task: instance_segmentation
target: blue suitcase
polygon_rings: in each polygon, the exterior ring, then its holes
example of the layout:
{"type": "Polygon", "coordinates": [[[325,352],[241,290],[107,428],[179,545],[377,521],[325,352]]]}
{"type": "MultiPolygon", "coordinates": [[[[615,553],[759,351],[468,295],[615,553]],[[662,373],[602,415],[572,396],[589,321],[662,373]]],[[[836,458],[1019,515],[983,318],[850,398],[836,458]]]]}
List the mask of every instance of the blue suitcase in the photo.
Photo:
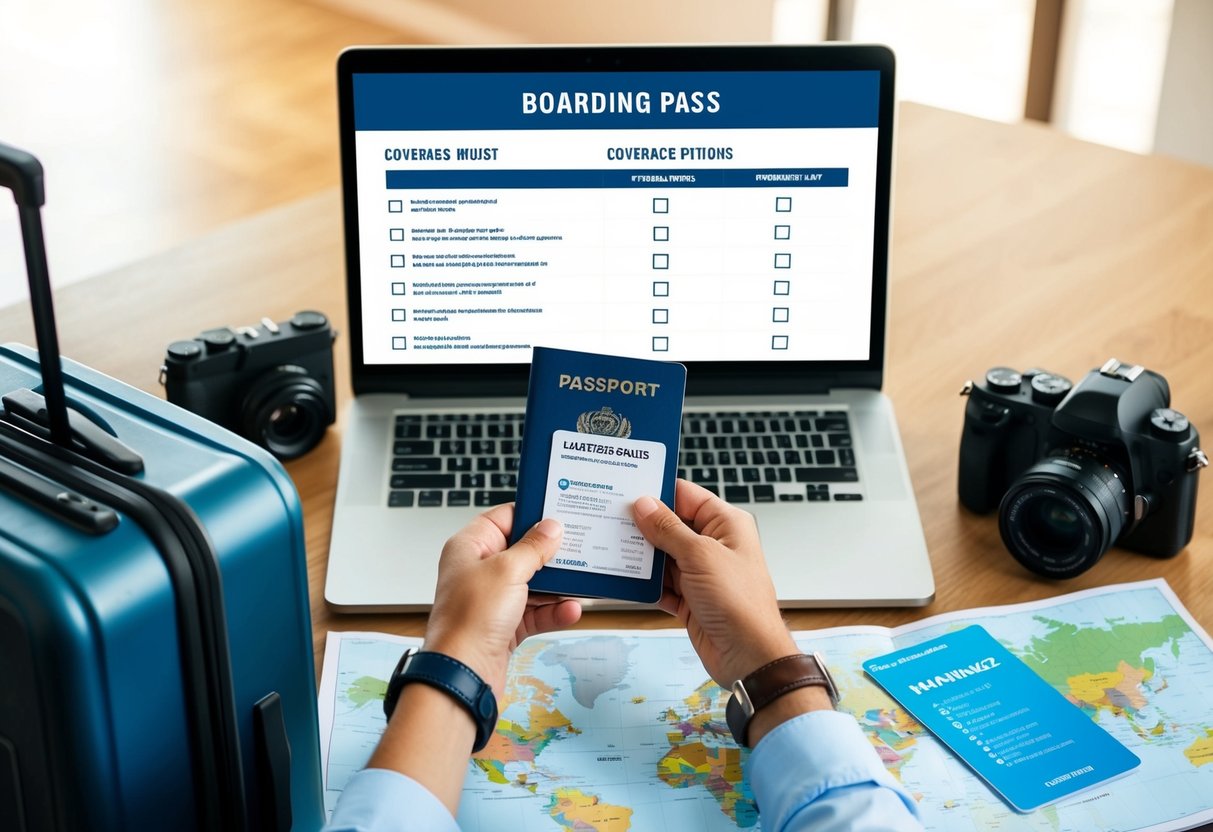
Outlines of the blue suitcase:
{"type": "Polygon", "coordinates": [[[268,453],[203,419],[58,355],[40,224],[41,168],[33,157],[0,144],[0,184],[13,190],[22,221],[39,351],[13,344],[0,346],[0,714],[0,830],[314,830],[323,824],[312,634],[300,501],[284,469],[268,453]]]}

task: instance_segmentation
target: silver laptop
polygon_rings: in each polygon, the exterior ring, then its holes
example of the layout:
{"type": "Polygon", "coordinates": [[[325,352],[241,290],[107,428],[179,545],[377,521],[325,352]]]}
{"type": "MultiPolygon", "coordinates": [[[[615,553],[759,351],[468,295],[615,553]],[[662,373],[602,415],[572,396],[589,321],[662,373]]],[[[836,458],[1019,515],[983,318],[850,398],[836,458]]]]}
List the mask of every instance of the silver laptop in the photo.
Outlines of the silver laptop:
{"type": "Polygon", "coordinates": [[[340,55],[338,73],[353,402],[347,415],[325,593],[328,604],[339,611],[424,611],[432,602],[439,554],[446,539],[486,507],[513,499],[530,352],[535,345],[680,361],[689,368],[679,472],[756,515],[779,600],[787,607],[923,605],[935,595],[932,571],[890,401],[880,392],[884,366],[893,117],[893,56],[882,47],[849,46],[357,48],[340,55]]]}

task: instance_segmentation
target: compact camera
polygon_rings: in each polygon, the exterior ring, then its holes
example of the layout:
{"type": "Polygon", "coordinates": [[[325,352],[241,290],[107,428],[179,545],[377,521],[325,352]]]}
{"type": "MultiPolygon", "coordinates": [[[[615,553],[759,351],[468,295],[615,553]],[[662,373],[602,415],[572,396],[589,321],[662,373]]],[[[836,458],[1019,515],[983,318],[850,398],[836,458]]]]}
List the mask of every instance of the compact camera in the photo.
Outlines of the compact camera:
{"type": "Polygon", "coordinates": [[[1035,369],[1022,374],[1002,366],[987,371],[984,383],[967,382],[961,395],[968,395],[960,448],[959,499],[969,509],[984,514],[998,507],[1000,536],[1013,556],[1031,571],[1054,578],[1071,578],[1092,567],[1112,544],[1162,559],[1177,554],[1192,538],[1197,494],[1197,472],[1208,465],[1207,456],[1198,448],[1199,436],[1183,414],[1170,408],[1169,383],[1157,373],[1111,359],[1075,385],[1062,376],[1035,369]]]}
{"type": "Polygon", "coordinates": [[[303,310],[281,324],[264,317],[260,325],[206,330],[193,340],[176,341],[168,346],[160,377],[168,400],[240,434],[284,460],[296,458],[316,446],[335,417],[332,344],[336,336],[323,313],[303,310]]]}

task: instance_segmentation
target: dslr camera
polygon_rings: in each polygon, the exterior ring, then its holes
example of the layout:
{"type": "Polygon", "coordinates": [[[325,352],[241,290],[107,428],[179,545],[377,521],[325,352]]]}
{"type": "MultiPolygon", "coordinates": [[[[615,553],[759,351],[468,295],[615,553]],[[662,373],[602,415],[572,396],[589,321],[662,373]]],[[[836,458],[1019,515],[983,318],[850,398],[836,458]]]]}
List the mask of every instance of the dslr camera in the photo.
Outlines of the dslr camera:
{"type": "Polygon", "coordinates": [[[1093,566],[1112,544],[1161,559],[1173,556],[1186,546],[1193,534],[1198,471],[1208,465],[1207,456],[1198,448],[1199,435],[1184,415],[1171,408],[1168,382],[1160,374],[1112,359],[1074,385],[1065,377],[1037,369],[1021,373],[1001,366],[988,370],[983,383],[968,382],[961,394],[967,396],[959,464],[959,500],[976,513],[999,512],[999,528],[1004,544],[1018,561],[1033,572],[1053,578],[1070,578],[1093,566]]]}
{"type": "Polygon", "coordinates": [[[335,419],[332,344],[336,336],[324,314],[313,311],[302,311],[282,323],[264,317],[259,325],[205,330],[196,339],[171,342],[159,375],[169,401],[246,437],[283,460],[295,459],[315,446],[335,419]]]}

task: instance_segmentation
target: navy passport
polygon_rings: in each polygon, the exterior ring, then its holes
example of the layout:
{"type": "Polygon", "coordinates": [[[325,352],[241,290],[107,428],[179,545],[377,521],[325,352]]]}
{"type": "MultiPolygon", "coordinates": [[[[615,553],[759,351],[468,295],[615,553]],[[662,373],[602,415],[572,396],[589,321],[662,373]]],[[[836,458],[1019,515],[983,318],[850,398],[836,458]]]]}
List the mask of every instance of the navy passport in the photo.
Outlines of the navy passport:
{"type": "Polygon", "coordinates": [[[511,544],[542,518],[556,517],[565,529],[560,551],[530,582],[531,590],[572,596],[597,597],[653,603],[661,596],[665,554],[648,544],[632,522],[631,506],[638,497],[648,494],[673,507],[686,372],[682,364],[536,347],[532,357],[511,544]]]}

